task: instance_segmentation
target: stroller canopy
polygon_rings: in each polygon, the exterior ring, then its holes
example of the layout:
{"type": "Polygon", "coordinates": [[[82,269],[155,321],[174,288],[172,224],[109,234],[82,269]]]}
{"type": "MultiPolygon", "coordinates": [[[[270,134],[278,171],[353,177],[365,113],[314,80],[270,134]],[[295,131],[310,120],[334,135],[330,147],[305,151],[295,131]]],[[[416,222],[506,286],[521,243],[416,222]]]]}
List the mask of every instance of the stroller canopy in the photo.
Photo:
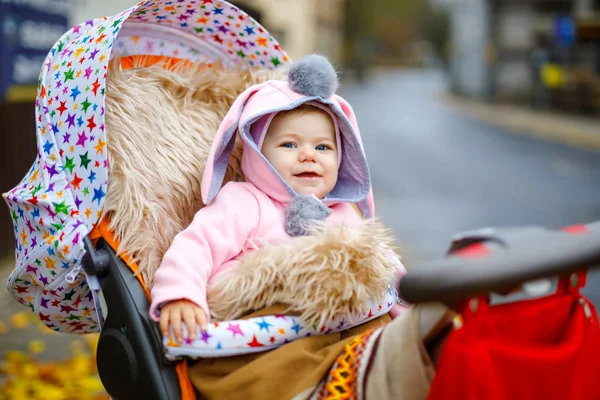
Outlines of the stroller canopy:
{"type": "Polygon", "coordinates": [[[210,63],[219,60],[226,67],[241,65],[273,68],[288,61],[287,55],[265,29],[240,9],[224,1],[210,0],[143,1],[115,16],[90,20],[75,27],[61,37],[49,52],[41,71],[36,102],[37,156],[31,169],[16,187],[4,195],[12,216],[16,238],[16,266],[8,281],[8,290],[22,303],[30,307],[46,325],[57,331],[84,333],[99,330],[92,295],[83,274],[79,274],[81,259],[85,252],[82,239],[91,231],[101,215],[109,177],[106,140],[104,99],[107,73],[112,58],[132,55],[166,56],[201,63],[210,63]]]}

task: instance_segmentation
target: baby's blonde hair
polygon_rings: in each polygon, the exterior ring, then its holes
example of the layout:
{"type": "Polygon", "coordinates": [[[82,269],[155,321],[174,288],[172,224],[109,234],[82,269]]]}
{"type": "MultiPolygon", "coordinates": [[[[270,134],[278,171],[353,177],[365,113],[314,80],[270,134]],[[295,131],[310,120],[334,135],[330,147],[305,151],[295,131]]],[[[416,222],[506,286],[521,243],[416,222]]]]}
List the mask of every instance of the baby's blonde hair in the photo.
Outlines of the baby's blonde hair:
{"type": "Polygon", "coordinates": [[[318,111],[330,116],[326,111],[316,106],[310,104],[304,103],[297,107],[292,109],[278,112],[271,122],[271,126],[274,121],[288,115],[293,115],[300,116],[312,111],[318,111]]]}

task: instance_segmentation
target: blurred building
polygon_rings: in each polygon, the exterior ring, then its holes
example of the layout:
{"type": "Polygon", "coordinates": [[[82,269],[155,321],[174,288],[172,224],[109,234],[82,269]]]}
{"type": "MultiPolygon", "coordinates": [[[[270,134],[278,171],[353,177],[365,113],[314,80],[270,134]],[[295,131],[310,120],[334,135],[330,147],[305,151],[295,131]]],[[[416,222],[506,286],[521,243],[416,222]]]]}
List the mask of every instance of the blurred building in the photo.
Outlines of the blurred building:
{"type": "MultiPolygon", "coordinates": [[[[69,29],[69,0],[0,0],[0,172],[0,193],[6,192],[19,182],[34,161],[36,150],[34,102],[40,70],[48,51],[60,36],[69,29]]],[[[15,237],[13,231],[11,216],[5,206],[1,204],[0,221],[0,259],[14,248],[15,237]]]]}
{"type": "MultiPolygon", "coordinates": [[[[294,60],[304,55],[315,52],[324,54],[338,62],[342,56],[343,12],[344,0],[231,0],[230,2],[241,8],[265,27],[294,60]]],[[[73,24],[92,18],[104,15],[111,15],[135,4],[135,0],[105,0],[101,1],[89,0],[72,0],[73,9],[71,15],[71,20],[73,24]]]]}
{"type": "Polygon", "coordinates": [[[343,34],[344,0],[233,0],[233,3],[252,15],[268,30],[287,52],[293,60],[308,54],[316,52],[326,55],[334,61],[340,61],[342,57],[343,34]]]}
{"type": "Polygon", "coordinates": [[[600,0],[452,0],[451,33],[452,53],[450,70],[454,89],[458,92],[495,101],[504,101],[528,103],[536,107],[600,114],[600,0]]]}
{"type": "Polygon", "coordinates": [[[104,0],[100,1],[92,0],[68,0],[70,3],[70,22],[72,27],[82,22],[99,17],[114,15],[136,4],[137,0],[104,0]]]}
{"type": "Polygon", "coordinates": [[[0,102],[8,101],[13,102],[29,99],[35,96],[35,91],[40,69],[49,50],[55,42],[69,27],[69,5],[68,0],[0,0],[0,102]]]}
{"type": "Polygon", "coordinates": [[[477,97],[487,97],[491,92],[491,81],[490,60],[486,53],[490,40],[490,7],[487,0],[454,0],[451,4],[451,17],[450,34],[451,38],[450,73],[454,90],[458,92],[477,97]]]}

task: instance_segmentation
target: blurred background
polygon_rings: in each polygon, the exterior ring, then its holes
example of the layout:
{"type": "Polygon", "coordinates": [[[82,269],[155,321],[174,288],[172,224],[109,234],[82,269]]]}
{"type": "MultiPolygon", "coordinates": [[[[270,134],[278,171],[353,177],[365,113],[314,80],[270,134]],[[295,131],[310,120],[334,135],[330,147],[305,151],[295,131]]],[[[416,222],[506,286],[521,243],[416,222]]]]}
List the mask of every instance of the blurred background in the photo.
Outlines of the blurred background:
{"type": "MultiPolygon", "coordinates": [[[[453,233],[489,226],[538,225],[556,227],[600,220],[600,0],[242,0],[233,2],[258,20],[294,59],[315,51],[327,55],[341,71],[341,93],[355,108],[370,163],[378,213],[399,238],[399,246],[408,264],[444,255],[453,233]]],[[[39,70],[50,47],[70,27],[88,19],[117,13],[135,4],[124,0],[0,0],[0,192],[5,192],[17,184],[34,161],[35,151],[34,101],[39,70]]],[[[0,294],[0,399],[32,398],[55,399],[106,398],[95,375],[93,355],[95,338],[56,334],[38,324],[4,289],[0,294]]],[[[4,282],[13,267],[13,229],[7,207],[0,215],[0,278],[4,282]]],[[[596,305],[600,304],[600,277],[593,273],[586,292],[596,305]]]]}

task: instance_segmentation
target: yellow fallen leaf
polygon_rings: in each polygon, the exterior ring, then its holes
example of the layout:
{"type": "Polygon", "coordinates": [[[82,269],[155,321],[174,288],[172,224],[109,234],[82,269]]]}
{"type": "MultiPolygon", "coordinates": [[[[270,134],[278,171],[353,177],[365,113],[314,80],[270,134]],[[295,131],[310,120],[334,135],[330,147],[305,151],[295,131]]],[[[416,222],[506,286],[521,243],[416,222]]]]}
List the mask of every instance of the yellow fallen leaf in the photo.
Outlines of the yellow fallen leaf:
{"type": "Polygon", "coordinates": [[[89,347],[94,348],[97,346],[100,334],[98,333],[94,333],[92,334],[87,334],[82,336],[85,341],[89,347]]]}
{"type": "Polygon", "coordinates": [[[99,378],[90,376],[85,378],[77,380],[78,385],[81,390],[86,393],[93,394],[103,391],[103,386],[99,378]]]}
{"type": "Polygon", "coordinates": [[[6,323],[2,321],[0,321],[0,334],[5,334],[9,331],[8,330],[6,323]]]}
{"type": "Polygon", "coordinates": [[[3,377],[0,381],[0,400],[110,400],[104,389],[98,376],[95,360],[92,354],[96,351],[97,342],[91,339],[72,343],[71,349],[74,355],[69,359],[58,362],[38,363],[31,354],[41,350],[46,346],[42,340],[36,339],[29,343],[30,354],[18,351],[8,351],[5,356],[5,360],[0,360],[0,373],[3,377]]]}
{"type": "Polygon", "coordinates": [[[18,351],[11,350],[13,351],[8,351],[6,354],[6,359],[9,364],[19,364],[25,362],[28,358],[25,353],[18,351]]]}
{"type": "Polygon", "coordinates": [[[40,396],[39,399],[56,400],[64,400],[69,398],[73,398],[69,393],[64,391],[61,387],[55,387],[48,385],[44,385],[44,387],[39,387],[40,396]]]}
{"type": "Polygon", "coordinates": [[[57,363],[51,362],[39,366],[38,375],[40,380],[47,382],[54,382],[58,381],[58,376],[57,372],[60,367],[57,363]]]}
{"type": "Polygon", "coordinates": [[[32,381],[36,379],[37,375],[37,367],[32,363],[28,363],[24,365],[23,366],[21,372],[22,376],[27,380],[32,381]]]}
{"type": "Polygon", "coordinates": [[[49,328],[41,322],[38,323],[40,324],[37,324],[39,332],[45,335],[60,335],[60,333],[53,330],[49,328]]]}
{"type": "Polygon", "coordinates": [[[7,388],[4,392],[6,396],[7,399],[29,399],[28,390],[26,387],[18,386],[12,386],[7,388]]]}
{"type": "Polygon", "coordinates": [[[45,344],[42,340],[36,339],[30,342],[28,348],[29,346],[29,351],[33,354],[39,354],[45,351],[45,344]]]}
{"type": "Polygon", "coordinates": [[[86,356],[77,356],[73,358],[71,366],[71,370],[75,376],[84,376],[90,373],[91,366],[90,363],[90,358],[86,356]]]}
{"type": "Polygon", "coordinates": [[[84,353],[85,347],[84,349],[84,345],[81,340],[77,340],[70,343],[69,348],[71,352],[71,354],[76,356],[77,355],[84,353]]]}
{"type": "Polygon", "coordinates": [[[30,325],[31,321],[28,314],[23,312],[19,312],[21,313],[15,313],[15,314],[11,316],[10,321],[13,327],[18,329],[22,329],[27,327],[30,325]]]}

